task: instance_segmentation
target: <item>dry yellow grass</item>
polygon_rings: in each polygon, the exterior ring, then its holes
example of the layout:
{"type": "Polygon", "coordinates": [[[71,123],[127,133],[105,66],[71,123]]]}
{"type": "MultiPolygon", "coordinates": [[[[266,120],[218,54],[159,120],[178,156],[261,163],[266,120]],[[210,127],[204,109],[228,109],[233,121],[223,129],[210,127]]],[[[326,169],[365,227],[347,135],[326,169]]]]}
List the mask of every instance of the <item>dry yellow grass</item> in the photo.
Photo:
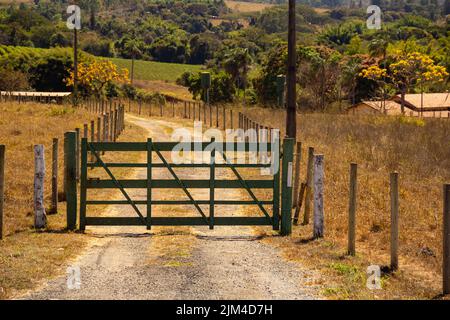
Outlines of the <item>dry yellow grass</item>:
{"type": "MultiPolygon", "coordinates": [[[[46,146],[46,169],[48,175],[50,168],[51,141],[54,136],[60,138],[60,177],[62,177],[63,132],[82,125],[95,116],[83,110],[73,110],[69,107],[37,104],[0,104],[0,144],[6,144],[7,151],[5,196],[6,231],[8,235],[0,244],[0,299],[12,297],[18,293],[35,287],[44,279],[60,272],[65,261],[74,257],[81,252],[88,242],[88,238],[78,233],[68,233],[64,231],[66,224],[65,203],[59,203],[59,214],[48,216],[48,229],[39,232],[32,229],[33,217],[32,197],[33,179],[33,144],[41,143],[46,146]]],[[[127,124],[126,129],[120,137],[118,141],[144,141],[146,133],[143,129],[127,124]]],[[[114,156],[116,161],[125,161],[136,162],[140,155],[135,153],[107,154],[103,158],[108,161],[114,156]]],[[[46,183],[46,203],[49,204],[50,188],[50,179],[47,174],[46,183]]],[[[90,215],[101,215],[104,208],[100,206],[90,210],[90,215]]],[[[115,195],[99,191],[94,194],[107,200],[115,195]]],[[[127,176],[126,170],[119,170],[117,174],[127,176]]]]}
{"type": "MultiPolygon", "coordinates": [[[[333,253],[338,263],[346,249],[347,233],[349,166],[352,161],[359,164],[357,227],[357,250],[360,260],[350,260],[346,263],[358,265],[363,273],[369,264],[389,265],[390,214],[389,193],[389,173],[395,170],[400,173],[400,271],[389,281],[392,294],[384,297],[434,297],[440,291],[442,251],[442,185],[450,181],[450,121],[435,119],[424,120],[398,117],[365,117],[324,114],[303,114],[298,116],[298,136],[303,145],[303,156],[301,168],[301,178],[304,182],[308,146],[314,146],[316,153],[325,154],[325,241],[322,247],[316,243],[301,242],[313,234],[309,226],[294,228],[294,237],[287,240],[272,239],[274,243],[286,249],[286,255],[295,259],[302,259],[309,263],[316,263],[318,267],[330,265],[334,259],[323,259],[333,253]]],[[[285,111],[253,108],[245,112],[251,119],[275,128],[280,127],[284,136],[285,111]]],[[[361,296],[348,294],[347,290],[331,292],[331,296],[356,298],[361,296]]],[[[358,288],[363,289],[366,283],[360,282],[358,288]]]]}
{"type": "Polygon", "coordinates": [[[225,3],[227,7],[236,12],[259,12],[267,8],[275,6],[273,4],[265,3],[250,2],[240,1],[225,0],[225,3]]]}
{"type": "Polygon", "coordinates": [[[45,185],[45,196],[46,204],[50,205],[51,189],[51,162],[52,138],[59,138],[59,190],[62,190],[63,164],[63,137],[65,131],[73,130],[77,127],[82,128],[84,123],[88,123],[95,116],[83,110],[76,110],[68,106],[49,105],[29,103],[24,104],[12,103],[1,103],[0,108],[0,144],[6,145],[5,202],[5,231],[6,235],[25,230],[31,227],[33,223],[33,192],[34,160],[33,145],[38,144],[43,144],[45,148],[46,174],[45,185]]]}

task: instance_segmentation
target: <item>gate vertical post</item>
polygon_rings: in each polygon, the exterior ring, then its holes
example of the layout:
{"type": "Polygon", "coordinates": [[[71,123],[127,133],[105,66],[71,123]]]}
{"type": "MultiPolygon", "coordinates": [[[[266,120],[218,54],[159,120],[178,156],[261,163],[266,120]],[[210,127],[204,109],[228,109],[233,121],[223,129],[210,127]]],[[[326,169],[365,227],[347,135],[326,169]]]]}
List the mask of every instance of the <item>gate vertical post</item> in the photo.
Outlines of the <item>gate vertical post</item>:
{"type": "Polygon", "coordinates": [[[211,152],[210,163],[210,207],[209,227],[212,231],[214,228],[214,215],[215,193],[215,157],[216,149],[215,138],[212,138],[211,141],[212,148],[211,152]]]}
{"type": "Polygon", "coordinates": [[[65,141],[64,145],[65,151],[65,164],[66,174],[65,172],[66,179],[65,192],[66,196],[67,208],[66,212],[67,218],[67,230],[75,230],[76,226],[77,204],[77,193],[76,170],[76,132],[72,131],[73,132],[66,132],[64,136],[65,141]]]}
{"type": "Polygon", "coordinates": [[[79,227],[81,231],[85,231],[86,221],[86,210],[87,202],[86,204],[87,192],[86,188],[87,176],[87,145],[88,139],[84,137],[81,142],[81,168],[80,191],[80,208],[79,227]]]}
{"type": "MultiPolygon", "coordinates": [[[[273,195],[273,230],[278,231],[280,228],[280,169],[281,171],[280,164],[280,141],[279,137],[272,137],[275,139],[271,140],[271,151],[272,161],[277,162],[275,168],[276,172],[273,172],[274,176],[273,195]]],[[[243,116],[241,118],[242,122],[243,122],[243,116]]],[[[275,163],[271,164],[275,166],[275,163]]]]}
{"type": "Polygon", "coordinates": [[[295,140],[291,138],[285,138],[283,142],[282,180],[282,198],[281,231],[281,235],[286,236],[290,235],[292,232],[292,198],[293,164],[293,154],[294,144],[295,140]]]}
{"type": "Polygon", "coordinates": [[[152,203],[152,191],[151,187],[152,177],[152,139],[148,137],[147,142],[147,221],[146,219],[147,225],[147,230],[151,230],[151,225],[152,203]]]}

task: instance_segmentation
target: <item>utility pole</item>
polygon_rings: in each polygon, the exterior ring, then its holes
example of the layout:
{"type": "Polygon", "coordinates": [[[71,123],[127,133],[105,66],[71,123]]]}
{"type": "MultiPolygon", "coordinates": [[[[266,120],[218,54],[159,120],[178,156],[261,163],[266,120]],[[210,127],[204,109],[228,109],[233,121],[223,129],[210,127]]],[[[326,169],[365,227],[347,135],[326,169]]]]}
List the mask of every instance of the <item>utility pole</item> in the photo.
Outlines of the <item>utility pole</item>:
{"type": "Polygon", "coordinates": [[[78,101],[78,30],[81,30],[81,11],[80,7],[74,4],[68,6],[67,11],[70,15],[67,20],[66,24],[68,29],[74,31],[73,39],[73,43],[74,57],[73,56],[74,63],[74,67],[73,72],[74,72],[73,95],[73,105],[77,107],[78,101]]]}
{"type": "Polygon", "coordinates": [[[72,30],[74,30],[74,42],[73,46],[74,50],[74,75],[73,94],[73,98],[74,104],[73,102],[74,107],[78,105],[78,31],[76,27],[72,30]]]}
{"type": "Polygon", "coordinates": [[[286,133],[287,137],[296,139],[296,41],[295,0],[289,0],[289,10],[288,33],[288,53],[287,76],[287,110],[286,129],[286,133]]]}

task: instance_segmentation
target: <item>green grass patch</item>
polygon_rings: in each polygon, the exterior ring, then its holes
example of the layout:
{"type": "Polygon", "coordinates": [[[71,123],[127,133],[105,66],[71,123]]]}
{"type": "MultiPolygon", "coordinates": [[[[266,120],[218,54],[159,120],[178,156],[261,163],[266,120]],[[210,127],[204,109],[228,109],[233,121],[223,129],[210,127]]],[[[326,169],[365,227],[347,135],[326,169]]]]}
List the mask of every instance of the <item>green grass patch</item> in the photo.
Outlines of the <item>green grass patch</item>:
{"type": "MultiPolygon", "coordinates": [[[[192,65],[186,64],[168,63],[149,61],[135,60],[135,79],[142,80],[158,80],[171,82],[175,82],[178,77],[183,73],[187,71],[192,72],[200,72],[204,66],[200,65],[192,65]]],[[[132,61],[128,59],[114,58],[109,59],[114,63],[120,68],[126,68],[131,72],[132,61]]]]}

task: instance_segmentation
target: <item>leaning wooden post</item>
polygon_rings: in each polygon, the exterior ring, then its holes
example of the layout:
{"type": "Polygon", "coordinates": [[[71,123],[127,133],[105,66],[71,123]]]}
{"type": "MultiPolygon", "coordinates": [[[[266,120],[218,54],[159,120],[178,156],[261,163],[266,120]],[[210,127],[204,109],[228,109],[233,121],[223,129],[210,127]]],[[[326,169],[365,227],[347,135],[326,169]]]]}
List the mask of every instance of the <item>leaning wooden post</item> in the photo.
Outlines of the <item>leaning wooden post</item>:
{"type": "Polygon", "coordinates": [[[443,294],[445,295],[450,294],[450,184],[444,184],[444,193],[443,198],[444,202],[443,211],[443,294]]]}
{"type": "Polygon", "coordinates": [[[34,148],[35,170],[34,181],[34,218],[34,224],[35,228],[40,229],[46,227],[46,216],[44,198],[44,188],[45,170],[44,147],[43,145],[35,145],[34,148]]]}
{"type": "Polygon", "coordinates": [[[296,147],[296,152],[295,154],[296,158],[295,165],[294,186],[293,193],[294,197],[293,208],[296,208],[298,205],[299,192],[300,180],[301,182],[300,171],[301,156],[302,148],[302,144],[301,142],[297,142],[296,147]]]}
{"type": "Polygon", "coordinates": [[[4,188],[5,182],[4,184],[5,178],[5,174],[4,176],[5,170],[5,145],[0,145],[0,240],[3,239],[3,216],[4,196],[4,188]]]}
{"type": "Polygon", "coordinates": [[[350,174],[349,197],[349,208],[348,231],[348,255],[352,256],[356,255],[356,221],[357,199],[357,163],[352,163],[350,167],[350,174]]]}
{"type": "Polygon", "coordinates": [[[313,184],[314,162],[314,148],[309,146],[308,153],[307,173],[306,182],[305,203],[305,209],[304,214],[303,225],[308,225],[311,213],[311,197],[313,189],[313,184]]]}
{"type": "Polygon", "coordinates": [[[282,174],[282,195],[281,218],[281,235],[286,236],[290,235],[292,232],[292,192],[293,158],[294,139],[290,138],[285,138],[283,144],[283,151],[282,174]]]}
{"type": "Polygon", "coordinates": [[[324,155],[316,155],[314,158],[314,215],[313,238],[316,239],[324,237],[324,174],[324,155]]]}
{"type": "Polygon", "coordinates": [[[58,138],[54,138],[53,140],[52,147],[52,189],[51,206],[50,213],[57,213],[58,211],[58,154],[59,142],[58,138]]]}
{"type": "Polygon", "coordinates": [[[399,266],[398,260],[399,236],[399,205],[398,182],[398,174],[399,173],[395,172],[390,174],[390,185],[391,207],[391,270],[396,271],[399,266]]]}
{"type": "Polygon", "coordinates": [[[65,164],[66,162],[65,171],[66,183],[65,190],[67,205],[66,216],[67,214],[67,230],[75,230],[76,226],[77,208],[77,192],[76,169],[77,165],[75,157],[76,153],[76,132],[66,132],[64,136],[65,141],[64,145],[65,151],[65,164]]]}

